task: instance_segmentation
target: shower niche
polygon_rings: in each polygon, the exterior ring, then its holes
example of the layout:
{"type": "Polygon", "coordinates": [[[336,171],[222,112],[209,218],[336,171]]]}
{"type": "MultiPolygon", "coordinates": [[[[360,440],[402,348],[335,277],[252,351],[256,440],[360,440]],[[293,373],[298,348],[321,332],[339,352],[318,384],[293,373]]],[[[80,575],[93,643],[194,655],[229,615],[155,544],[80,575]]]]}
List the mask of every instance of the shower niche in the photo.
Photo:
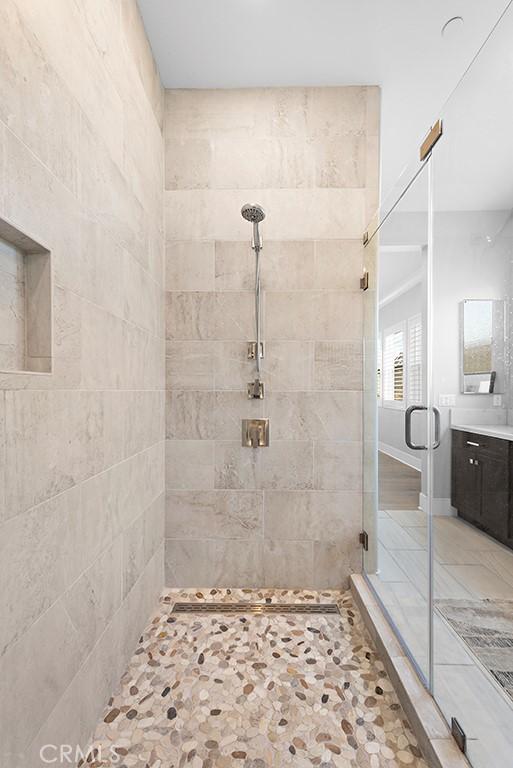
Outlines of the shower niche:
{"type": "Polygon", "coordinates": [[[47,374],[52,372],[52,317],[51,255],[48,249],[29,237],[5,220],[0,219],[0,371],[10,373],[28,373],[47,374]]]}

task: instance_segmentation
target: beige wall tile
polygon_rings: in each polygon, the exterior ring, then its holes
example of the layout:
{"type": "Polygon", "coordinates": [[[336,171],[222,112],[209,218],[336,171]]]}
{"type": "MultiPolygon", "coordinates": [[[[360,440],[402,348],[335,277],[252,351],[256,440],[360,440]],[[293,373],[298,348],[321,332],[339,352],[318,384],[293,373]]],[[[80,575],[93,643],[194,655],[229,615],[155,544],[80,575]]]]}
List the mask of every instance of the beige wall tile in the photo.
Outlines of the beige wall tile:
{"type": "Polygon", "coordinates": [[[359,294],[347,291],[323,291],[314,290],[299,292],[267,292],[265,304],[266,330],[266,338],[273,340],[360,340],[362,333],[362,300],[359,294]]]}
{"type": "Polygon", "coordinates": [[[270,393],[264,410],[272,423],[273,440],[326,440],[361,440],[361,393],[347,391],[329,392],[304,392],[270,393]]]}
{"type": "Polygon", "coordinates": [[[241,241],[248,238],[248,225],[240,215],[242,204],[257,199],[267,212],[265,235],[268,240],[360,239],[365,228],[365,209],[366,197],[364,188],[317,188],[314,195],[311,189],[251,189],[246,190],[213,189],[165,191],[166,240],[200,240],[241,241]]]}
{"type": "Polygon", "coordinates": [[[175,291],[166,293],[166,340],[197,340],[214,338],[214,304],[215,295],[210,292],[182,292],[175,291]]]}
{"type": "Polygon", "coordinates": [[[213,421],[215,438],[219,440],[241,440],[241,427],[242,419],[251,418],[261,418],[267,413],[263,403],[260,399],[249,400],[246,391],[216,391],[213,409],[211,416],[213,421]]]}
{"type": "Polygon", "coordinates": [[[8,518],[86,479],[102,469],[103,463],[103,414],[101,397],[95,392],[63,392],[20,391],[6,393],[6,510],[8,518]]]}
{"type": "MultiPolygon", "coordinates": [[[[1,676],[13,694],[0,712],[1,764],[13,764],[16,750],[32,750],[19,764],[36,765],[38,746],[55,737],[58,744],[76,736],[83,744],[120,676],[163,581],[164,439],[163,172],[163,137],[158,123],[162,90],[135,2],[78,4],[55,0],[50,15],[44,5],[23,0],[7,0],[1,8],[0,159],[1,176],[0,215],[51,251],[53,284],[53,370],[51,376],[2,375],[0,401],[0,512],[3,582],[8,588],[8,620],[2,624],[1,676]],[[127,596],[122,604],[122,576],[127,596]],[[127,544],[124,564],[122,540],[127,544]]],[[[42,358],[41,350],[33,350],[33,357],[42,358]]]]}
{"type": "Polygon", "coordinates": [[[201,185],[219,189],[284,189],[312,187],[314,180],[314,159],[308,145],[300,138],[287,137],[286,141],[276,136],[267,136],[263,137],[246,134],[234,136],[224,132],[216,135],[214,140],[213,165],[209,184],[201,185]]]}
{"type": "Polygon", "coordinates": [[[324,188],[359,188],[366,186],[366,155],[367,143],[365,134],[350,134],[333,138],[325,137],[321,140],[317,140],[314,145],[315,179],[317,187],[324,188]]]}
{"type": "Polygon", "coordinates": [[[166,539],[165,552],[165,582],[168,587],[198,586],[214,584],[211,577],[211,567],[209,547],[210,543],[208,540],[188,540],[166,539]]]}
{"type": "Polygon", "coordinates": [[[178,241],[169,243],[166,247],[166,290],[171,291],[209,291],[214,289],[215,252],[214,243],[206,241],[178,241]]]}
{"type": "Polygon", "coordinates": [[[379,89],[358,86],[341,88],[294,88],[166,92],[166,126],[167,161],[172,180],[165,194],[166,237],[170,249],[181,249],[185,240],[209,254],[199,267],[193,255],[177,259],[168,272],[169,304],[167,315],[168,435],[174,435],[173,452],[191,456],[167,468],[174,490],[168,490],[167,509],[166,579],[172,585],[245,583],[284,586],[346,584],[360,551],[354,531],[361,528],[361,446],[363,305],[359,285],[363,265],[362,234],[377,187],[379,116],[379,89]],[[250,568],[240,560],[244,533],[237,525],[235,542],[226,537],[225,517],[215,518],[220,494],[262,493],[267,499],[264,549],[249,549],[250,568]],[[247,401],[246,386],[255,376],[255,362],[247,360],[247,342],[255,339],[254,301],[255,255],[251,247],[251,227],[241,218],[240,209],[245,202],[260,202],[267,214],[262,226],[264,245],[261,256],[263,357],[260,370],[266,393],[264,401],[247,401]],[[255,450],[241,447],[241,419],[260,416],[270,418],[270,448],[255,450]],[[216,243],[212,284],[210,245],[216,243]],[[225,560],[223,568],[216,561],[221,552],[225,560]]]}
{"type": "MultiPolygon", "coordinates": [[[[266,241],[262,250],[261,263],[261,281],[263,290],[277,290],[310,289],[314,278],[313,271],[314,243],[307,241],[266,241]]],[[[216,290],[253,290],[255,282],[255,257],[250,241],[247,239],[241,242],[216,242],[216,290]]]]}
{"type": "Polygon", "coordinates": [[[197,539],[201,537],[229,539],[247,539],[261,537],[263,520],[262,507],[262,493],[249,491],[170,491],[167,495],[166,526],[166,537],[177,539],[197,539]]]}
{"type": "Polygon", "coordinates": [[[341,88],[333,87],[311,88],[307,90],[307,123],[306,128],[308,135],[319,138],[343,136],[347,134],[359,134],[365,132],[367,115],[367,89],[363,86],[354,86],[341,88]]]}
{"type": "Polygon", "coordinates": [[[3,698],[0,707],[0,756],[4,764],[9,765],[15,756],[24,752],[65,691],[83,660],[83,644],[61,601],[57,601],[40,618],[0,660],[0,672],[4,687],[12,694],[7,698],[3,698]],[[23,664],[18,663],[19,653],[23,659],[23,664]]]}
{"type": "Polygon", "coordinates": [[[80,573],[79,541],[77,535],[77,523],[80,513],[80,489],[75,487],[30,510],[11,518],[3,527],[0,542],[0,563],[1,579],[5,596],[3,603],[5,613],[0,629],[0,656],[17,641],[38,617],[55,602],[80,573]]]}
{"type": "Polygon", "coordinates": [[[334,541],[348,540],[348,547],[355,548],[351,536],[354,526],[361,526],[361,496],[360,492],[336,491],[266,491],[264,495],[264,521],[266,537],[275,540],[297,540],[334,541]]]}
{"type": "Polygon", "coordinates": [[[167,390],[166,395],[166,437],[173,440],[202,439],[213,440],[216,436],[214,417],[215,392],[167,390]]]}
{"type": "Polygon", "coordinates": [[[240,441],[217,441],[215,448],[215,488],[238,489],[307,489],[313,487],[312,443],[305,441],[271,441],[270,446],[264,450],[245,448],[241,447],[240,441]]]}
{"type": "Polygon", "coordinates": [[[362,377],[363,353],[362,341],[321,341],[315,342],[314,353],[314,367],[313,388],[323,390],[362,390],[362,377]]]}
{"type": "MultiPolygon", "coordinates": [[[[233,292],[216,292],[214,300],[214,334],[216,339],[223,340],[254,340],[255,336],[254,297],[254,292],[233,292]]],[[[265,304],[265,297],[262,297],[262,312],[265,304]]]]}
{"type": "Polygon", "coordinates": [[[214,389],[214,374],[217,358],[216,354],[217,343],[208,341],[167,341],[166,346],[166,389],[175,389],[209,390],[214,389]]]}
{"type": "Polygon", "coordinates": [[[361,549],[358,543],[358,534],[361,527],[361,522],[352,531],[348,531],[346,539],[341,542],[314,541],[313,546],[313,580],[314,588],[321,589],[346,589],[349,582],[349,575],[361,572],[361,549]]]}
{"type": "Polygon", "coordinates": [[[178,189],[196,189],[207,188],[212,185],[214,170],[214,157],[212,140],[207,138],[187,138],[173,137],[166,143],[165,160],[165,188],[169,190],[178,189]]]}
{"type": "Polygon", "coordinates": [[[264,583],[266,587],[287,588],[293,588],[300,584],[310,585],[312,581],[313,551],[313,541],[298,541],[274,540],[266,538],[263,545],[264,559],[263,569],[264,573],[264,583]]]}
{"type": "Polygon", "coordinates": [[[360,240],[324,240],[315,242],[315,252],[314,283],[315,287],[328,290],[339,289],[354,291],[359,289],[359,281],[362,275],[364,257],[363,248],[360,240]]]}
{"type": "Polygon", "coordinates": [[[98,559],[71,587],[64,596],[64,606],[80,638],[85,654],[89,653],[122,602],[122,578],[123,542],[119,536],[102,554],[98,559]]]}
{"type": "Polygon", "coordinates": [[[0,117],[48,168],[72,191],[76,192],[77,176],[78,133],[80,115],[79,106],[62,80],[51,66],[41,66],[44,54],[37,38],[21,19],[15,2],[5,0],[0,11],[0,41],[2,80],[0,94],[0,117]],[[46,93],[44,99],[37,97],[42,92],[46,93]],[[57,113],[60,119],[55,119],[57,113]]]}
{"type": "Polygon", "coordinates": [[[206,440],[166,440],[166,489],[209,489],[214,488],[214,442],[206,440]]]}
{"type": "Polygon", "coordinates": [[[362,448],[361,443],[320,441],[315,443],[314,450],[314,487],[323,490],[351,490],[360,491],[362,486],[362,448]]]}
{"type": "Polygon", "coordinates": [[[209,575],[210,579],[208,583],[214,583],[226,587],[240,583],[242,587],[249,587],[257,582],[262,572],[262,541],[255,539],[244,540],[222,539],[214,539],[209,542],[209,554],[211,566],[209,575]]]}

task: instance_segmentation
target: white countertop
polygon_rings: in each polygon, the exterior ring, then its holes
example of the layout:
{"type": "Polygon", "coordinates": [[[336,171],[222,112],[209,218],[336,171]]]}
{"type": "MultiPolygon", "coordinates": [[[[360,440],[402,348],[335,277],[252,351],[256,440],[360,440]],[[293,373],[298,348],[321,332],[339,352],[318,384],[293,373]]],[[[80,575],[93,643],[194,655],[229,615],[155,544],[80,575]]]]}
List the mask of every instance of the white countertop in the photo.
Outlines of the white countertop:
{"type": "Polygon", "coordinates": [[[506,440],[513,441],[513,426],[509,425],[471,425],[451,424],[451,429],[479,434],[484,436],[488,436],[506,440]]]}

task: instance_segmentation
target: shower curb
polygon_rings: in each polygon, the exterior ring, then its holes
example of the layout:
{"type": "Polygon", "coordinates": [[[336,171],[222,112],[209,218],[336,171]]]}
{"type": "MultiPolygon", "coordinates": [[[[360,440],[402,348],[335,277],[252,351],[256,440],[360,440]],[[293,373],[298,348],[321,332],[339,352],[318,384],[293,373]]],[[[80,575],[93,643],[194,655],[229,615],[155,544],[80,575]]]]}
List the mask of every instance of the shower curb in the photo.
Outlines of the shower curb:
{"type": "Polygon", "coordinates": [[[425,688],[387,620],[364,577],[358,574],[353,574],[350,579],[352,593],[365,625],[382,660],[426,760],[430,768],[470,768],[470,764],[457,746],[443,716],[431,695],[425,688]]]}

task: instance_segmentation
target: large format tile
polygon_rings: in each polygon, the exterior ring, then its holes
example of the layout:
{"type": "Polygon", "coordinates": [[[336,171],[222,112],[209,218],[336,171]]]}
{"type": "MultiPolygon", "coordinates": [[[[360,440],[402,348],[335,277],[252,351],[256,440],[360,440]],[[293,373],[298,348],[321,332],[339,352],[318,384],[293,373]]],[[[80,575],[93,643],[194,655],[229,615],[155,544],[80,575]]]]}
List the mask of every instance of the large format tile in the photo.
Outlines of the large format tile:
{"type": "Polygon", "coordinates": [[[166,248],[166,259],[165,282],[167,291],[209,291],[214,289],[214,252],[214,243],[206,241],[183,241],[181,242],[170,242],[166,248]]]}
{"type": "Polygon", "coordinates": [[[166,489],[209,489],[214,488],[214,442],[206,440],[166,440],[166,489]]]}
{"type": "Polygon", "coordinates": [[[363,359],[363,350],[361,341],[317,341],[314,348],[314,388],[324,390],[361,390],[363,383],[362,369],[363,359]]]}
{"type": "Polygon", "coordinates": [[[343,490],[360,491],[362,487],[362,447],[360,442],[340,442],[323,440],[314,443],[314,488],[322,490],[343,490]]]}
{"type": "Polygon", "coordinates": [[[199,390],[209,390],[214,388],[214,375],[217,359],[214,346],[215,342],[203,341],[167,341],[166,346],[166,388],[182,390],[186,389],[199,390]]]}
{"type": "Polygon", "coordinates": [[[166,537],[177,539],[196,539],[200,538],[245,539],[256,538],[262,535],[263,528],[262,499],[262,492],[248,491],[171,491],[167,492],[166,527],[166,537]]]}
{"type": "Polygon", "coordinates": [[[263,450],[241,447],[240,442],[224,441],[216,441],[215,456],[215,488],[238,489],[261,489],[265,490],[280,489],[300,490],[313,488],[312,443],[304,441],[276,441],[263,450]]]}
{"type": "MultiPolygon", "coordinates": [[[[17,756],[23,753],[68,686],[79,667],[84,655],[83,642],[68,615],[61,601],[57,601],[31,627],[15,645],[0,659],[1,675],[5,689],[11,695],[2,697],[0,704],[0,739],[2,762],[7,765],[17,760],[17,756]]],[[[23,757],[19,757],[22,765],[23,757]]]]}
{"type": "Polygon", "coordinates": [[[350,548],[355,544],[353,539],[356,528],[361,527],[361,495],[356,492],[332,491],[277,491],[269,490],[264,493],[264,515],[266,536],[274,540],[302,540],[348,541],[350,548]]]}
{"type": "Polygon", "coordinates": [[[6,393],[6,516],[12,516],[86,479],[103,468],[103,410],[101,397],[95,392],[67,392],[20,391],[6,393]]]}
{"type": "Polygon", "coordinates": [[[271,421],[274,439],[283,440],[305,439],[320,440],[359,441],[361,437],[361,395],[357,392],[290,392],[284,393],[274,392],[269,395],[265,409],[271,421]]]}

